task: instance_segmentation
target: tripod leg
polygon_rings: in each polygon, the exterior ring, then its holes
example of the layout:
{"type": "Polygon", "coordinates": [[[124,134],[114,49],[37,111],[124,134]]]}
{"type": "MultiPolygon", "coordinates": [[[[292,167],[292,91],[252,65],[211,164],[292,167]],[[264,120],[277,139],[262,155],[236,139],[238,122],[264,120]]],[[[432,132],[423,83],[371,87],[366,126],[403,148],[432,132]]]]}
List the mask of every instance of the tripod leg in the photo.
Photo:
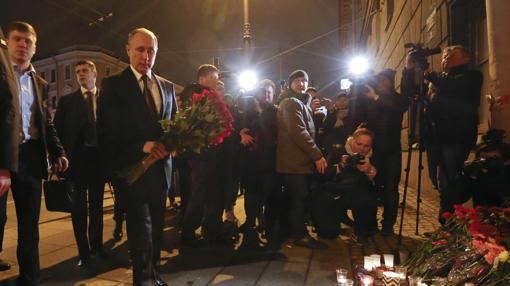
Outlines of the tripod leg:
{"type": "Polygon", "coordinates": [[[423,168],[423,144],[419,143],[419,153],[418,164],[417,193],[417,204],[416,221],[416,225],[415,234],[418,235],[419,233],[418,228],[419,230],[419,216],[420,212],[421,194],[421,179],[423,168]]]}
{"type": "Polygon", "coordinates": [[[408,149],[408,154],[407,159],[405,172],[406,172],[404,184],[404,190],[401,205],[401,216],[399,230],[398,239],[398,243],[401,244],[402,236],[403,224],[404,218],[404,214],[406,207],[406,203],[408,187],[410,170],[412,157],[412,146],[410,143],[408,149]]]}

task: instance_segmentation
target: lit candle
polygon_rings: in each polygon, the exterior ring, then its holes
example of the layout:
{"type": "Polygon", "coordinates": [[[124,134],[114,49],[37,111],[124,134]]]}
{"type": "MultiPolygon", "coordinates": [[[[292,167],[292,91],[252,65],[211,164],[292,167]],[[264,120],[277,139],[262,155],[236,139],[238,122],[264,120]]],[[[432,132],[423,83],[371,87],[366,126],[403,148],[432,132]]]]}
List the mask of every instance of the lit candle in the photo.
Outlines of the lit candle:
{"type": "Polygon", "coordinates": [[[347,280],[347,272],[349,272],[345,269],[339,268],[340,269],[336,269],[337,282],[341,284],[346,282],[345,281],[347,280]]]}
{"type": "Polygon", "coordinates": [[[390,267],[388,268],[393,268],[394,266],[394,255],[392,254],[383,254],[384,258],[384,262],[385,266],[390,267]]]}
{"type": "Polygon", "coordinates": [[[364,268],[368,271],[372,271],[373,267],[372,262],[372,258],[369,256],[364,256],[364,268]]]}
{"type": "Polygon", "coordinates": [[[378,254],[374,254],[369,256],[372,258],[372,267],[375,268],[380,267],[381,265],[381,256],[378,254]]]}
{"type": "Polygon", "coordinates": [[[405,266],[396,266],[395,268],[395,272],[399,274],[400,275],[400,279],[402,280],[406,280],[407,276],[407,267],[405,266]]]}
{"type": "Polygon", "coordinates": [[[361,286],[373,286],[374,281],[374,277],[373,277],[369,275],[363,275],[361,281],[363,285],[361,286]]]}

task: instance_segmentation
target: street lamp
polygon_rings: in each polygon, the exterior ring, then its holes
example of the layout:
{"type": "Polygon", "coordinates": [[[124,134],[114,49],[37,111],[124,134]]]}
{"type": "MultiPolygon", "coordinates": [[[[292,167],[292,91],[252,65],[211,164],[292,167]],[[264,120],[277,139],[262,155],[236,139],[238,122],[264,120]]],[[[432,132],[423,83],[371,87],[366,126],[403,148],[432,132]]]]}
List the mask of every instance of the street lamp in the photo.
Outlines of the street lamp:
{"type": "Polygon", "coordinates": [[[251,39],[252,37],[250,32],[249,13],[249,0],[244,0],[243,3],[243,16],[244,14],[243,20],[244,18],[243,27],[243,40],[245,52],[246,52],[247,54],[251,47],[251,39]]]}

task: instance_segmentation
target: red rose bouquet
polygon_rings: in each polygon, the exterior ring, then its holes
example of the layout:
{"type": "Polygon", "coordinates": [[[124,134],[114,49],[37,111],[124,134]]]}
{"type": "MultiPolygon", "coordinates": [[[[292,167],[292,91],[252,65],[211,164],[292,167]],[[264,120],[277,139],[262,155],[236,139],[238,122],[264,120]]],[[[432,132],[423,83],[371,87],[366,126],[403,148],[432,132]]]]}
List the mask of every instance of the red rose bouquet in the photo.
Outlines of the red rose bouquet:
{"type": "MultiPolygon", "coordinates": [[[[222,143],[225,137],[231,136],[232,128],[232,116],[228,109],[226,102],[215,91],[204,90],[200,93],[193,93],[189,106],[178,112],[173,120],[162,120],[160,123],[164,131],[160,141],[165,147],[167,151],[180,153],[188,151],[199,154],[205,149],[222,143]]],[[[142,161],[127,169],[120,172],[120,176],[126,179],[129,186],[135,182],[144,174],[144,172],[158,160],[149,154],[142,161]]]]}

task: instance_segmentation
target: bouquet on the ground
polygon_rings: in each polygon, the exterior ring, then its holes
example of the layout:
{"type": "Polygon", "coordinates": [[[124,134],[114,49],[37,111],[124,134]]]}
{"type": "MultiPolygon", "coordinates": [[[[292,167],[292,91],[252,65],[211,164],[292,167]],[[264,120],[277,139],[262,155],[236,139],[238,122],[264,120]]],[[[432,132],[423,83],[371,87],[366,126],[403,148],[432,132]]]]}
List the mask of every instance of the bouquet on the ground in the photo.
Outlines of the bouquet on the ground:
{"type": "MultiPolygon", "coordinates": [[[[228,109],[226,102],[215,92],[204,89],[201,93],[192,93],[190,103],[185,109],[178,112],[173,120],[161,120],[160,123],[164,131],[164,133],[159,141],[164,145],[167,151],[179,153],[186,152],[193,152],[199,154],[205,149],[222,143],[225,137],[231,136],[232,128],[232,116],[228,109]]],[[[158,160],[149,154],[143,160],[132,166],[120,172],[120,176],[125,179],[130,186],[139,179],[151,165],[152,166],[158,160]]]]}
{"type": "Polygon", "coordinates": [[[406,263],[411,274],[423,277],[425,281],[432,281],[438,277],[443,277],[448,285],[462,285],[466,282],[470,282],[476,285],[510,285],[510,262],[508,249],[510,245],[510,208],[504,209],[495,207],[487,208],[479,207],[471,209],[456,205],[454,213],[446,213],[442,215],[448,221],[428,239],[410,258],[406,263]]]}

